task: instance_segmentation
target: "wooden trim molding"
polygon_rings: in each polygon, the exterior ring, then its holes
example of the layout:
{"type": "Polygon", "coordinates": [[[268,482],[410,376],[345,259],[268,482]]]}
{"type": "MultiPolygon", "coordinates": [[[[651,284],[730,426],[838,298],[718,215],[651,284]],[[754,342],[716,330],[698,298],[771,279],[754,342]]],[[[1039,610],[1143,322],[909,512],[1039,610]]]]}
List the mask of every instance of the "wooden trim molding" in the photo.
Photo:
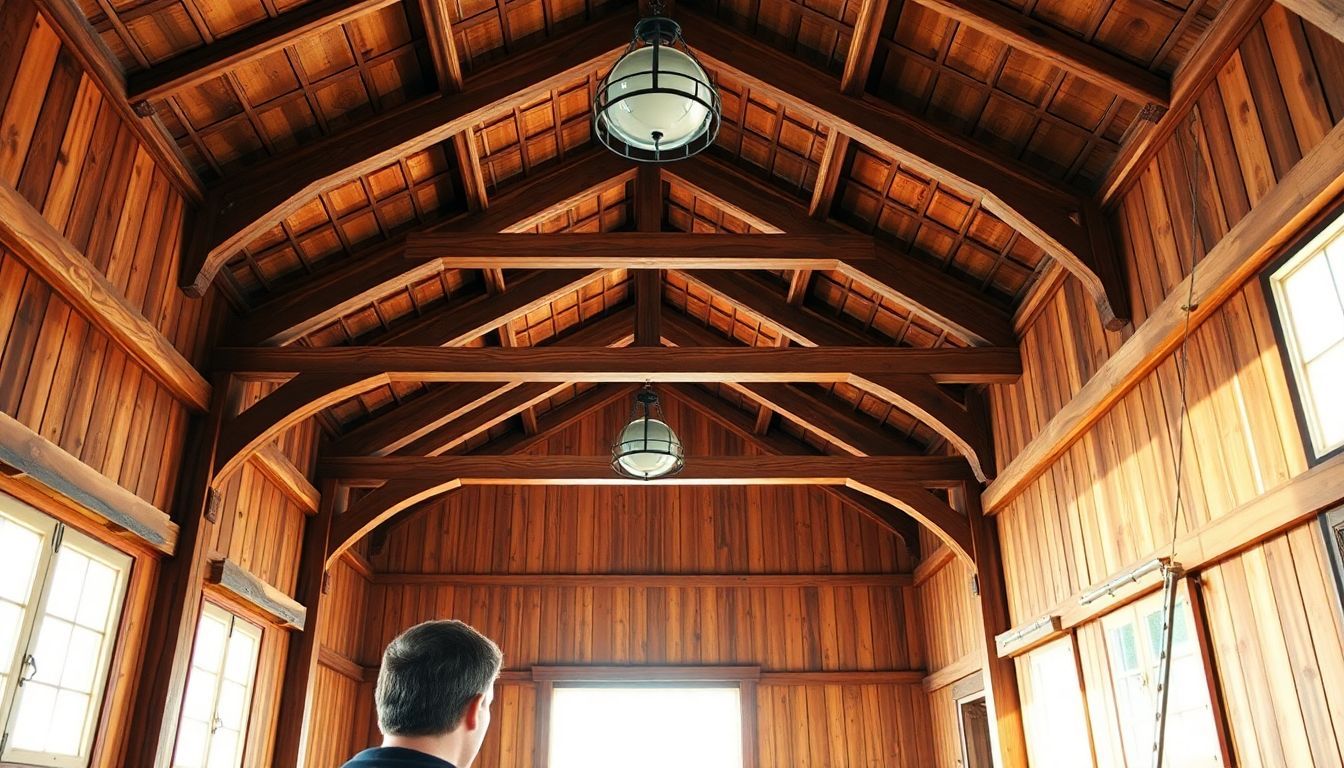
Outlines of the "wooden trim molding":
{"type": "Polygon", "coordinates": [[[955,555],[948,547],[940,546],[930,553],[916,566],[913,576],[913,586],[918,587],[955,559],[955,555]]]}
{"type": "Polygon", "coordinates": [[[1054,415],[1027,446],[1015,456],[986,489],[982,499],[988,514],[997,514],[1179,346],[1184,332],[1187,301],[1193,298],[1192,329],[1208,319],[1232,295],[1295,238],[1301,230],[1344,192],[1344,123],[1337,126],[1207,253],[1199,264],[1192,295],[1189,277],[1174,287],[1130,338],[1105,361],[1075,396],[1054,415]]]}
{"type": "Polygon", "coordinates": [[[248,571],[233,561],[220,557],[210,561],[206,582],[247,603],[271,618],[281,627],[303,631],[307,612],[305,607],[286,594],[248,571]]]}
{"type": "Polygon", "coordinates": [[[955,683],[969,675],[982,673],[982,663],[980,651],[972,651],[953,662],[930,673],[922,679],[922,686],[927,693],[955,683]]]}
{"type": "Polygon", "coordinates": [[[165,555],[173,555],[178,537],[178,526],[164,512],[90,467],[7,414],[0,412],[0,465],[8,475],[15,475],[31,480],[33,484],[74,504],[76,508],[118,529],[126,531],[165,555]]]}
{"type": "Polygon", "coordinates": [[[167,338],[132,305],[115,285],[57,230],[21,195],[7,184],[0,183],[0,241],[20,257],[23,263],[90,322],[93,327],[110,338],[179,400],[197,411],[203,411],[210,405],[211,385],[167,338]]]}
{"type": "Polygon", "coordinates": [[[307,476],[273,443],[260,448],[252,455],[253,463],[273,484],[302,509],[307,517],[317,513],[320,501],[320,494],[307,476]]]}

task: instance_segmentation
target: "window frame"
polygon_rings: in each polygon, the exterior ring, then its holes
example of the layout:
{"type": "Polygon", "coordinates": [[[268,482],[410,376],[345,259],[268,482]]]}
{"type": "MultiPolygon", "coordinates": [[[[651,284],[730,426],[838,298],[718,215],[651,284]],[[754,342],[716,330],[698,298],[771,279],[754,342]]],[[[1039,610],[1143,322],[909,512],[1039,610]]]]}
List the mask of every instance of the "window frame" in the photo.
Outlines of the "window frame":
{"type": "Polygon", "coordinates": [[[0,512],[38,530],[42,536],[42,548],[15,653],[16,660],[26,657],[36,641],[36,635],[48,607],[55,569],[60,551],[69,547],[115,571],[116,579],[110,599],[99,658],[94,666],[94,679],[82,730],[79,754],[64,755],[16,749],[10,728],[16,715],[20,692],[17,675],[8,680],[0,695],[0,739],[0,762],[59,768],[84,768],[90,764],[97,748],[99,735],[112,689],[112,677],[125,626],[125,615],[135,561],[131,555],[71,526],[65,522],[5,493],[0,493],[0,512]]]}
{"type": "Polygon", "coordinates": [[[1260,281],[1280,359],[1288,387],[1300,440],[1309,466],[1315,466],[1344,453],[1344,443],[1318,455],[1312,433],[1312,428],[1307,416],[1308,408],[1303,399],[1303,384],[1299,377],[1296,351],[1292,337],[1284,322],[1286,307],[1280,297],[1277,275],[1286,270],[1295,260],[1308,258],[1307,252],[1320,235],[1335,225],[1344,228],[1344,203],[1340,203],[1321,215],[1307,227],[1286,247],[1281,255],[1271,261],[1260,273],[1260,281]]]}
{"type": "Polygon", "coordinates": [[[757,763],[757,692],[760,670],[758,666],[675,666],[645,667],[599,666],[590,667],[537,665],[531,668],[530,677],[534,683],[537,697],[534,742],[538,759],[536,768],[547,768],[550,764],[550,733],[553,694],[556,687],[658,687],[672,688],[703,687],[737,688],[739,694],[742,768],[754,768],[757,763]]]}
{"type": "MultiPolygon", "coordinates": [[[[221,665],[211,698],[212,715],[217,718],[220,694],[225,679],[224,670],[228,656],[228,643],[234,629],[240,625],[247,627],[253,634],[255,645],[249,678],[244,693],[243,721],[240,728],[237,743],[237,754],[239,765],[247,765],[249,742],[257,706],[256,693],[257,680],[263,658],[263,650],[267,635],[265,624],[242,612],[210,599],[203,599],[197,621],[197,631],[194,635],[188,665],[188,675],[183,688],[184,697],[189,686],[200,623],[208,615],[213,615],[218,619],[227,619],[228,632],[220,661],[221,665]]],[[[173,735],[172,753],[169,766],[177,766],[177,751],[186,706],[179,713],[173,735]]],[[[214,732],[207,732],[205,756],[208,762],[214,732]]]]}

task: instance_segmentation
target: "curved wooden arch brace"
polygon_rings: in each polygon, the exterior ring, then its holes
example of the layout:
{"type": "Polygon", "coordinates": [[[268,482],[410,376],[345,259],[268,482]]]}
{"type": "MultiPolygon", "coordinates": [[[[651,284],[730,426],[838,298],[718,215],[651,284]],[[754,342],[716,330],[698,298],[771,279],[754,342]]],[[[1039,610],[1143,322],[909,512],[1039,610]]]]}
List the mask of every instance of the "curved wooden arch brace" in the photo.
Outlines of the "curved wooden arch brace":
{"type": "Polygon", "coordinates": [[[434,95],[385,112],[349,130],[312,142],[286,155],[231,176],[209,190],[194,223],[180,274],[181,287],[188,295],[201,297],[230,255],[261,234],[274,227],[322,191],[367,174],[408,155],[446,140],[472,125],[523,104],[533,97],[600,69],[624,49],[631,20],[618,14],[584,27],[519,56],[512,57],[468,79],[462,92],[448,95],[434,95]]]}
{"type": "Polygon", "coordinates": [[[972,566],[975,564],[972,531],[967,517],[918,484],[855,478],[849,481],[848,487],[898,508],[928,528],[956,555],[972,566]]]}
{"type": "Polygon", "coordinates": [[[332,405],[388,383],[390,378],[385,374],[352,377],[347,374],[301,374],[291,379],[228,422],[220,437],[211,484],[215,489],[254,452],[292,427],[332,405]]]}
{"type": "Polygon", "coordinates": [[[929,375],[918,374],[867,374],[851,378],[852,385],[894,405],[928,425],[949,442],[968,461],[979,482],[989,482],[994,474],[993,450],[987,420],[940,388],[929,375]]]}
{"type": "MultiPolygon", "coordinates": [[[[450,479],[399,479],[389,480],[364,496],[333,521],[326,563],[328,567],[345,551],[384,522],[417,504],[472,483],[470,479],[457,477],[450,479]]],[[[973,548],[970,524],[967,518],[917,483],[896,482],[874,477],[855,477],[835,483],[865,494],[902,510],[934,532],[957,556],[974,566],[973,548]]],[[[549,481],[527,480],[531,484],[574,484],[562,480],[549,481]]],[[[666,484],[652,481],[654,485],[666,484]]]]}

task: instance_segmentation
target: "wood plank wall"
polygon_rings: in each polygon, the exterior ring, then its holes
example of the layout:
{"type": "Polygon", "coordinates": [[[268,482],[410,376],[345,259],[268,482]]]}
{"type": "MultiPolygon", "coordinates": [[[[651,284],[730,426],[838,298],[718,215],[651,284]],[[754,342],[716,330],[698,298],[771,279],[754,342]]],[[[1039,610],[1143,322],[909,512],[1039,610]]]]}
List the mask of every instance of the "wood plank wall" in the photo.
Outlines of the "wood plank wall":
{"type": "MultiPolygon", "coordinates": [[[[1269,10],[1198,101],[1198,144],[1201,150],[1198,217],[1191,216],[1187,134],[1166,146],[1111,211],[1123,251],[1137,324],[1173,289],[1212,246],[1344,115],[1344,46],[1276,5],[1269,10]]],[[[1216,680],[1228,718],[1235,760],[1242,765],[1339,765],[1344,723],[1344,665],[1340,665],[1341,626],[1318,529],[1305,525],[1204,570],[1216,680]]],[[[1012,621],[1023,624],[1159,548],[1172,536],[1179,397],[1175,355],[1164,362],[998,515],[1012,621]]],[[[1265,297],[1254,280],[1231,297],[1191,338],[1189,346],[1189,414],[1185,432],[1182,516],[1174,525],[1182,534],[1220,517],[1308,469],[1265,297]]],[[[1105,332],[1076,282],[1067,279],[1043,304],[1023,330],[1024,377],[1016,385],[991,387],[991,406],[999,467],[1010,462],[1133,331],[1105,332]]],[[[1103,633],[1097,620],[1078,626],[1075,639],[1099,766],[1120,764],[1103,633]]],[[[956,614],[949,596],[924,611],[956,614]]],[[[930,638],[927,649],[932,659],[939,644],[930,638]]],[[[932,639],[941,623],[928,620],[932,639]]],[[[939,741],[956,736],[938,728],[939,741]]],[[[1025,708],[1031,734],[1031,706],[1025,708]]]]}
{"type": "Polygon", "coordinates": [[[946,675],[948,669],[964,669],[966,674],[976,674],[982,667],[983,637],[979,599],[971,591],[972,567],[954,557],[916,585],[930,678],[938,680],[937,686],[926,685],[933,732],[934,765],[940,768],[960,768],[962,759],[959,730],[958,711],[951,686],[964,674],[946,675]],[[974,666],[965,667],[966,660],[974,660],[974,666]]]}
{"type": "MultiPolygon", "coordinates": [[[[378,742],[373,713],[373,678],[366,679],[361,659],[369,589],[369,572],[351,565],[362,557],[351,555],[338,561],[330,570],[329,590],[323,603],[320,643],[323,650],[316,673],[312,705],[314,729],[305,763],[308,768],[334,768],[358,750],[378,742]]],[[[371,656],[369,666],[376,668],[378,656],[371,656]]]]}
{"type": "MultiPolygon", "coordinates": [[[[204,300],[188,299],[176,286],[184,223],[190,204],[173,186],[102,92],[31,0],[0,0],[0,182],[13,187],[74,245],[179,352],[199,366],[228,310],[214,291],[204,300]]],[[[170,514],[191,411],[147,371],[67,303],[15,255],[0,246],[0,408],[86,464],[170,514]]],[[[209,533],[211,551],[234,561],[273,586],[293,594],[304,515],[263,473],[246,467],[225,483],[219,521],[209,533]]],[[[88,524],[39,496],[27,500],[137,557],[91,765],[122,766],[128,715],[139,673],[157,566],[155,554],[88,524]]],[[[212,596],[265,628],[247,747],[250,764],[262,764],[271,754],[280,680],[290,633],[220,596],[212,596]]],[[[305,471],[312,466],[318,431],[310,421],[282,437],[279,449],[305,471]]],[[[247,385],[245,402],[264,395],[263,385],[247,385]]]]}
{"type": "MultiPolygon", "coordinates": [[[[12,186],[103,273],[147,319],[189,359],[199,363],[209,342],[215,299],[189,300],[177,288],[177,260],[187,205],[92,80],[29,0],[4,0],[0,5],[0,136],[0,182],[12,186]]],[[[163,386],[39,279],[13,254],[0,247],[0,408],[91,466],[162,509],[168,508],[182,450],[188,412],[163,386]]]]}
{"type": "MultiPolygon", "coordinates": [[[[383,646],[400,630],[425,619],[455,617],[468,621],[501,642],[509,669],[526,669],[535,664],[747,664],[778,671],[924,669],[914,589],[894,586],[826,586],[781,588],[460,586],[449,584],[408,584],[387,574],[710,573],[891,573],[899,567],[896,538],[824,494],[795,488],[476,488],[458,490],[395,523],[383,547],[371,557],[376,574],[369,598],[360,664],[375,665],[383,646]]],[[[761,686],[758,693],[758,761],[761,766],[930,765],[929,715],[922,689],[913,684],[761,686]]],[[[532,765],[535,695],[530,685],[501,685],[496,719],[479,764],[488,768],[532,765]]],[[[601,454],[628,414],[628,404],[620,401],[559,433],[535,452],[601,454]]],[[[690,455],[755,453],[738,438],[670,402],[666,415],[682,436],[690,455]]],[[[368,713],[348,710],[348,690],[319,703],[316,722],[367,722],[368,713]]]]}

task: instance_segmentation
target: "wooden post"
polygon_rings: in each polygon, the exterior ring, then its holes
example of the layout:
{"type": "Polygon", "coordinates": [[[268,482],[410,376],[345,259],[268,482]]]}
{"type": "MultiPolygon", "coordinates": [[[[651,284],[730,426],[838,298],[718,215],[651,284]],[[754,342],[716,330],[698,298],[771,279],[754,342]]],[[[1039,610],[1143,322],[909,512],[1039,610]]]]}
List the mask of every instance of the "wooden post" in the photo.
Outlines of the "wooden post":
{"type": "Polygon", "coordinates": [[[213,380],[210,412],[194,420],[186,442],[187,458],[183,465],[184,475],[176,493],[175,520],[180,528],[175,556],[165,561],[160,570],[149,624],[145,658],[149,660],[142,668],[132,715],[126,764],[148,768],[166,768],[170,765],[200,607],[206,567],[210,525],[216,521],[218,494],[210,487],[221,424],[234,411],[236,393],[229,375],[221,374],[213,380]]]}
{"type": "MultiPolygon", "coordinates": [[[[323,481],[320,491],[321,497],[318,514],[307,520],[304,530],[300,561],[300,569],[295,598],[307,608],[307,617],[303,631],[292,635],[282,680],[272,766],[303,766],[305,762],[310,730],[310,708],[320,647],[320,634],[325,616],[323,601],[326,576],[326,555],[332,520],[338,508],[344,506],[346,489],[338,487],[336,481],[323,481]]],[[[335,725],[336,730],[355,726],[349,723],[335,725]]]]}
{"type": "Polygon", "coordinates": [[[1022,714],[1014,661],[1010,658],[1000,658],[996,652],[995,636],[1011,628],[998,536],[995,521],[984,516],[981,508],[979,487],[966,482],[962,495],[965,509],[970,522],[984,638],[982,658],[989,716],[992,723],[991,738],[996,758],[996,765],[1002,768],[1027,768],[1027,759],[1022,714]]]}

